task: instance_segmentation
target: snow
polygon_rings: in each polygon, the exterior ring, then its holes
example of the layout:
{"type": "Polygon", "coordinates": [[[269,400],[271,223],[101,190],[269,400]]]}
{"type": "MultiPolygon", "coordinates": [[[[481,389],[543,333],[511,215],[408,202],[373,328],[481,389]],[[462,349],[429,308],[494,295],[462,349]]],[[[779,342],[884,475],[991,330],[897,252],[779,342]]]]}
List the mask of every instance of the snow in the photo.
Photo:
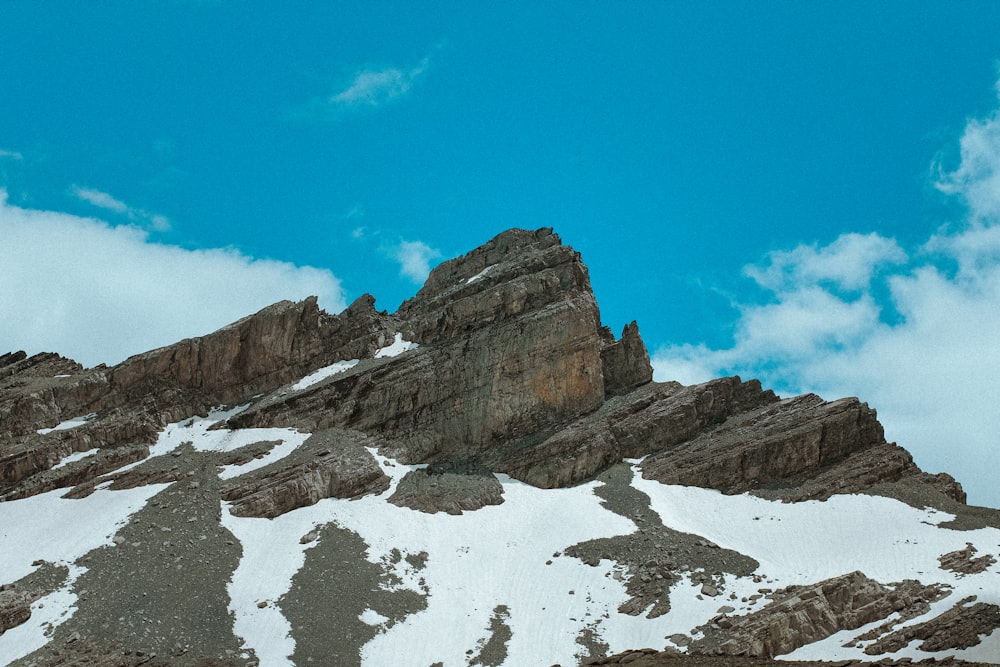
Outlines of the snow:
{"type": "Polygon", "coordinates": [[[48,428],[38,429],[37,434],[44,435],[54,431],[65,430],[75,428],[84,424],[96,417],[96,413],[92,413],[87,415],[72,418],[64,421],[54,427],[48,428]]]}
{"type": "Polygon", "coordinates": [[[405,341],[401,333],[395,333],[394,342],[387,346],[382,348],[375,353],[374,358],[385,358],[397,356],[408,350],[416,349],[418,346],[416,343],[405,341]]]}
{"type": "Polygon", "coordinates": [[[391,619],[367,607],[359,616],[359,620],[369,625],[378,626],[386,623],[391,619]]]}
{"type": "MultiPolygon", "coordinates": [[[[651,507],[668,527],[701,535],[723,547],[739,551],[760,561],[757,573],[767,576],[767,584],[753,584],[753,590],[763,586],[777,590],[795,584],[809,584],[857,570],[884,584],[915,578],[925,584],[938,583],[952,587],[952,593],[932,606],[931,612],[901,624],[896,629],[925,621],[950,608],[966,596],[977,595],[977,601],[1000,604],[1000,564],[995,564],[982,573],[962,576],[939,567],[938,557],[972,543],[981,553],[995,553],[1000,542],[1000,530],[990,528],[968,531],[952,530],[938,526],[954,517],[931,508],[916,509],[894,499],[860,494],[832,496],[829,500],[788,503],[769,501],[746,494],[731,496],[698,487],[668,486],[643,478],[637,473],[632,485],[651,497],[651,507]]],[[[863,629],[842,632],[781,657],[789,659],[873,659],[857,647],[845,648],[841,645],[863,633],[863,629]]],[[[691,628],[712,618],[689,599],[698,591],[681,587],[671,591],[672,611],[690,620],[691,628]]],[[[972,660],[1000,656],[996,637],[978,647],[954,652],[955,656],[972,660]]],[[[936,655],[918,650],[916,641],[892,657],[928,658],[936,655]]],[[[738,597],[745,595],[746,583],[728,579],[727,591],[736,583],[738,597]]]]}
{"type": "Polygon", "coordinates": [[[353,360],[339,361],[315,371],[311,374],[302,379],[290,388],[294,391],[300,391],[324,380],[332,376],[350,369],[359,363],[358,358],[353,360]]]}
{"type": "Polygon", "coordinates": [[[475,275],[465,280],[465,284],[470,284],[477,281],[481,279],[491,271],[497,265],[490,265],[485,268],[481,271],[475,275]]]}
{"type": "MultiPolygon", "coordinates": [[[[507,605],[513,637],[508,644],[507,665],[573,663],[582,648],[575,640],[586,626],[608,624],[616,629],[612,650],[663,643],[662,634],[649,620],[613,613],[626,598],[622,584],[612,579],[610,561],[591,568],[577,559],[553,554],[581,541],[633,532],[635,524],[604,509],[593,492],[596,482],[568,489],[540,490],[498,474],[504,489],[505,503],[456,516],[424,513],[386,503],[397,482],[411,467],[397,464],[372,452],[393,481],[386,492],[352,501],[331,498],[270,520],[237,518],[223,508],[223,523],[241,541],[244,555],[229,585],[236,631],[257,654],[263,667],[291,665],[288,656],[295,650],[288,623],[273,604],[258,608],[258,602],[276,600],[289,589],[292,576],[304,563],[304,551],[314,543],[299,545],[299,538],[318,525],[331,522],[360,534],[369,546],[367,560],[389,567],[392,548],[411,554],[428,553],[425,568],[417,571],[404,559],[392,566],[403,587],[429,594],[427,608],[380,632],[363,650],[363,664],[467,664],[466,651],[481,643],[496,606],[507,605]]],[[[373,609],[366,622],[377,620],[373,609]]]]}
{"type": "MultiPolygon", "coordinates": [[[[649,496],[651,507],[667,527],[690,533],[756,559],[760,564],[754,578],[725,575],[723,596],[700,596],[701,585],[690,573],[671,587],[671,612],[654,619],[617,613],[627,596],[623,583],[612,576],[622,566],[606,560],[593,567],[562,554],[568,547],[589,540],[633,533],[637,525],[603,507],[592,482],[565,489],[540,490],[499,474],[505,502],[460,515],[426,514],[386,502],[405,473],[424,466],[404,466],[369,449],[391,481],[388,491],[354,500],[330,499],[269,519],[233,517],[223,502],[222,523],[240,542],[244,553],[228,584],[234,632],[256,653],[262,667],[287,667],[295,648],[290,625],[278,604],[316,541],[300,544],[300,537],[330,522],[360,535],[367,545],[366,559],[399,577],[395,587],[425,595],[427,607],[394,623],[379,608],[366,608],[358,617],[378,633],[362,648],[362,665],[425,664],[464,665],[488,640],[495,607],[506,605],[504,621],[512,632],[504,665],[575,664],[586,650],[576,640],[588,628],[615,653],[638,647],[666,648],[671,633],[687,634],[715,617],[726,603],[746,615],[768,604],[767,598],[741,603],[761,589],[811,583],[857,570],[885,584],[911,579],[948,586],[952,593],[932,605],[931,613],[900,623],[897,628],[922,622],[975,594],[977,601],[1000,604],[1000,562],[981,573],[962,576],[939,567],[938,556],[973,544],[981,554],[998,554],[1000,529],[960,531],[940,527],[952,515],[929,508],[917,509],[892,499],[863,495],[838,495],[826,500],[789,504],[693,487],[663,485],[640,477],[637,460],[628,460],[635,471],[632,486],[649,496]],[[419,571],[406,559],[391,558],[394,548],[405,554],[428,554],[419,571]]],[[[0,505],[0,583],[16,580],[31,572],[37,558],[71,567],[64,586],[34,603],[32,619],[0,636],[0,665],[36,650],[75,609],[74,581],[86,570],[75,562],[86,552],[106,544],[129,517],[167,484],[111,492],[101,484],[91,496],[78,500],[61,499],[59,490],[0,505]]],[[[168,455],[187,442],[197,451],[228,452],[262,441],[279,441],[264,457],[220,469],[220,478],[235,477],[287,456],[310,436],[288,428],[211,429],[246,408],[245,404],[165,426],[149,456],[168,455]]],[[[793,659],[870,659],[859,646],[842,646],[884,619],[865,627],[841,632],[782,657],[793,659]]],[[[948,653],[967,660],[995,661],[1000,653],[1000,631],[973,648],[948,653]]],[[[302,389],[355,365],[354,360],[329,365],[300,380],[291,389],[302,389]]],[[[375,355],[389,358],[417,346],[396,333],[394,342],[375,355]]],[[[927,658],[916,640],[891,657],[927,658]]],[[[67,421],[51,430],[76,427],[94,415],[67,421]]],[[[60,466],[92,454],[82,451],[62,459],[60,466]]]]}
{"type": "Polygon", "coordinates": [[[100,489],[85,498],[72,500],[61,498],[66,489],[59,489],[27,498],[0,503],[0,579],[5,583],[16,581],[35,570],[31,562],[41,559],[57,565],[71,566],[69,578],[60,589],[36,601],[32,606],[32,616],[29,622],[0,634],[0,664],[6,664],[35,650],[47,642],[45,631],[69,618],[75,609],[76,595],[72,591],[73,582],[85,569],[73,563],[93,549],[109,544],[119,528],[154,495],[168,485],[158,484],[120,491],[100,489]]]}
{"type": "Polygon", "coordinates": [[[7,664],[40,648],[48,642],[53,629],[69,618],[75,610],[76,596],[72,591],[75,582],[87,569],[74,565],[70,565],[67,579],[59,589],[31,603],[31,617],[24,623],[9,629],[0,636],[0,664],[7,664]]]}
{"type": "Polygon", "coordinates": [[[212,410],[207,417],[192,417],[166,426],[160,433],[147,459],[122,467],[118,471],[123,472],[140,465],[151,457],[168,455],[187,442],[197,451],[229,452],[258,442],[281,441],[261,458],[255,458],[241,465],[222,466],[220,479],[229,479],[270,464],[285,457],[307,440],[310,434],[286,428],[212,429],[217,423],[224,421],[246,409],[249,405],[242,405],[233,408],[212,410]]]}
{"type": "Polygon", "coordinates": [[[99,448],[92,448],[92,449],[80,452],[75,452],[63,458],[50,469],[54,470],[63,467],[71,463],[81,460],[90,456],[94,453],[98,451],[99,448]]]}
{"type": "MultiPolygon", "coordinates": [[[[588,627],[616,653],[639,646],[664,648],[669,634],[686,633],[718,616],[720,605],[729,604],[745,615],[768,604],[766,597],[746,604],[738,601],[765,588],[778,589],[795,584],[809,584],[858,569],[884,584],[913,578],[950,585],[954,592],[933,606],[933,614],[941,613],[968,595],[977,594],[979,600],[1000,603],[996,564],[980,575],[957,576],[940,568],[936,557],[972,542],[985,554],[1000,544],[999,530],[954,531],[937,526],[952,517],[932,509],[915,509],[892,499],[860,495],[836,496],[827,501],[785,504],[745,495],[732,496],[693,487],[667,486],[635,476],[634,486],[651,497],[651,505],[668,527],[695,534],[758,559],[760,583],[726,574],[724,596],[700,596],[701,585],[689,576],[672,586],[670,613],[656,619],[619,614],[616,608],[627,599],[623,585],[611,576],[617,565],[606,560],[591,568],[577,559],[559,555],[565,548],[586,540],[634,532],[635,524],[601,507],[594,482],[567,489],[540,490],[499,474],[505,503],[456,516],[423,513],[386,503],[399,479],[416,466],[403,466],[370,450],[393,481],[386,493],[354,500],[327,499],[272,520],[235,518],[224,507],[223,522],[243,544],[244,556],[229,586],[237,634],[256,651],[263,667],[289,665],[294,648],[290,625],[273,602],[286,593],[313,542],[302,546],[298,540],[317,526],[331,522],[359,534],[368,546],[367,559],[390,570],[403,582],[397,586],[427,595],[427,607],[390,626],[378,609],[368,609],[359,617],[379,631],[362,649],[362,664],[467,664],[467,651],[484,645],[495,607],[506,605],[511,632],[505,665],[575,663],[584,650],[575,640],[588,627]],[[424,569],[415,570],[404,558],[393,564],[389,554],[395,547],[405,554],[428,553],[424,569]]],[[[865,629],[843,632],[785,657],[838,659],[867,658],[860,649],[840,646],[865,629]]],[[[979,660],[998,654],[996,637],[956,656],[979,660]]],[[[914,644],[893,656],[927,657],[914,644]]],[[[929,619],[927,614],[900,626],[929,619]]]]}

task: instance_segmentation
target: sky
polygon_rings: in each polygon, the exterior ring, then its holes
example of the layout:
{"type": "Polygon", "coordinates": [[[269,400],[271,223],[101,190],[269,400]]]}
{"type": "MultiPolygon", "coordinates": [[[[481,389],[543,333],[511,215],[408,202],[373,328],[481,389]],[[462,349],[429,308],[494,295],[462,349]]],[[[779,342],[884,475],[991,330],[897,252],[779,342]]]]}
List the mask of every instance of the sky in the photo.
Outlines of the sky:
{"type": "Polygon", "coordinates": [[[415,293],[434,264],[475,248],[505,229],[550,227],[584,256],[605,323],[617,331],[636,319],[653,357],[656,379],[691,383],[731,374],[758,378],[784,396],[813,391],[829,399],[856,395],[877,409],[888,439],[906,446],[925,470],[955,474],[974,503],[1000,506],[1000,409],[1000,8],[993,2],[716,2],[300,3],[294,7],[227,1],[53,2],[0,4],[0,350],[57,351],[91,367],[212,330],[278,300],[318,295],[322,307],[335,313],[367,291],[389,312],[415,293]]]}

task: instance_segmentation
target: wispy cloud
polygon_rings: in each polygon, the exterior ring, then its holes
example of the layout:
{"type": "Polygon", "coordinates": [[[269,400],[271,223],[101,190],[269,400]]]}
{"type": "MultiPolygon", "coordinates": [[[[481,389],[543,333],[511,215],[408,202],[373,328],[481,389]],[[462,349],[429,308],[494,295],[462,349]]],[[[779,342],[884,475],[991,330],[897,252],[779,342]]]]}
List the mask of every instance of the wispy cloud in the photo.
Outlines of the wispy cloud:
{"type": "Polygon", "coordinates": [[[349,108],[356,107],[377,107],[396,100],[407,95],[418,81],[427,71],[430,64],[430,57],[424,57],[415,67],[405,68],[389,67],[377,69],[363,69],[356,74],[346,88],[331,96],[328,101],[332,106],[349,108]]]}
{"type": "Polygon", "coordinates": [[[432,261],[441,257],[441,253],[437,250],[420,241],[402,241],[390,251],[391,256],[400,264],[400,275],[407,278],[417,284],[422,284],[430,273],[432,261]]]}
{"type": "Polygon", "coordinates": [[[73,185],[70,189],[70,194],[75,197],[92,205],[128,218],[130,222],[152,229],[154,231],[163,232],[171,230],[171,224],[168,218],[162,215],[149,212],[143,209],[129,206],[120,200],[105,192],[99,190],[73,185]]]}
{"type": "Polygon", "coordinates": [[[714,350],[702,344],[673,345],[657,350],[653,361],[656,379],[692,383],[731,373],[757,378],[785,393],[814,391],[829,398],[855,394],[878,409],[888,437],[907,447],[924,469],[952,471],[967,488],[971,501],[1000,506],[993,472],[1000,469],[1000,414],[994,406],[1000,390],[1000,347],[996,344],[1000,323],[1000,112],[968,122],[960,141],[961,162],[955,170],[939,173],[935,186],[966,203],[966,219],[906,252],[896,240],[873,234],[846,233],[828,245],[803,245],[789,251],[776,251],[743,272],[768,295],[765,301],[742,304],[732,347],[714,350]]]}
{"type": "MultiPolygon", "coordinates": [[[[25,209],[7,203],[7,193],[0,188],[0,231],[5,253],[0,265],[0,322],[0,346],[1,350],[55,351],[88,365],[117,362],[130,355],[210,331],[282,299],[298,299],[317,294],[321,306],[333,312],[343,309],[345,300],[338,280],[330,271],[249,257],[231,249],[187,250],[150,241],[149,232],[132,225],[111,226],[100,221],[55,211],[25,209]]],[[[109,207],[117,202],[94,197],[109,207]]]]}
{"type": "Polygon", "coordinates": [[[19,152],[4,149],[0,149],[0,159],[23,160],[23,155],[19,152]]]}
{"type": "Polygon", "coordinates": [[[296,120],[312,120],[318,118],[339,118],[355,113],[379,108],[399,101],[411,94],[432,68],[435,55],[444,48],[444,42],[434,45],[430,53],[411,66],[384,65],[363,67],[347,77],[332,94],[318,96],[289,113],[289,118],[296,120]]]}
{"type": "MultiPolygon", "coordinates": [[[[967,124],[959,144],[961,160],[959,167],[950,173],[939,170],[939,177],[935,185],[940,191],[960,197],[967,204],[973,224],[1000,224],[1000,107],[984,119],[972,119],[967,124]]],[[[1000,99],[1000,80],[995,88],[1000,99]]]]}

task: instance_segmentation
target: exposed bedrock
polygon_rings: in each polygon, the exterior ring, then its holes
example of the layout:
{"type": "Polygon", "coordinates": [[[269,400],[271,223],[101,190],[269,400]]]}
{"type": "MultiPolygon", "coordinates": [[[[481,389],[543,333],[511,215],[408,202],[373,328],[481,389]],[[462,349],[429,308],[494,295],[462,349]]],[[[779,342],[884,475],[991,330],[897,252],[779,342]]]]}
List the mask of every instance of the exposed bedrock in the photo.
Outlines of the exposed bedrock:
{"type": "Polygon", "coordinates": [[[421,290],[392,314],[376,311],[371,295],[364,295],[337,316],[320,311],[316,299],[277,303],[215,332],[135,356],[114,367],[86,370],[56,355],[7,354],[0,358],[0,411],[7,436],[0,451],[0,483],[43,489],[81,479],[63,474],[32,480],[71,452],[150,444],[161,426],[224,404],[252,403],[248,410],[228,420],[228,427],[287,426],[314,432],[344,428],[378,438],[380,449],[406,463],[478,464],[540,487],[567,486],[586,480],[624,458],[644,457],[642,475],[660,481],[801,500],[915,479],[960,501],[965,497],[952,478],[923,475],[903,449],[886,442],[874,411],[854,398],[828,402],[811,395],[782,400],[756,382],[727,377],[694,386],[653,382],[648,353],[634,321],[625,327],[619,340],[602,323],[585,264],[551,229],[505,231],[476,250],[435,267],[421,290]],[[292,384],[318,368],[346,359],[360,359],[356,366],[299,391],[292,384]],[[89,413],[98,414],[93,423],[42,436],[34,430],[89,413]],[[374,357],[398,335],[420,346],[394,357],[374,357]],[[116,410],[130,416],[122,421],[109,419],[116,410]]]}
{"type": "Polygon", "coordinates": [[[760,610],[745,616],[721,617],[712,624],[701,628],[706,636],[693,642],[688,646],[689,653],[765,657],[771,657],[786,654],[801,646],[824,639],[843,629],[855,629],[924,602],[928,596],[939,596],[939,591],[910,580],[887,587],[859,572],[853,572],[812,585],[791,587],[773,594],[771,603],[760,610]]]}
{"type": "Polygon", "coordinates": [[[272,518],[297,508],[312,505],[324,498],[355,498],[371,493],[380,493],[388,488],[389,480],[373,456],[364,448],[375,446],[374,441],[363,433],[332,429],[314,434],[288,456],[274,463],[229,480],[223,485],[222,498],[230,503],[230,511],[234,516],[272,518]]]}
{"type": "Polygon", "coordinates": [[[500,505],[503,501],[503,488],[499,481],[490,471],[481,465],[447,463],[443,464],[432,464],[428,467],[408,472],[401,480],[388,502],[396,505],[430,513],[444,512],[455,515],[479,509],[488,505],[500,505]]]}

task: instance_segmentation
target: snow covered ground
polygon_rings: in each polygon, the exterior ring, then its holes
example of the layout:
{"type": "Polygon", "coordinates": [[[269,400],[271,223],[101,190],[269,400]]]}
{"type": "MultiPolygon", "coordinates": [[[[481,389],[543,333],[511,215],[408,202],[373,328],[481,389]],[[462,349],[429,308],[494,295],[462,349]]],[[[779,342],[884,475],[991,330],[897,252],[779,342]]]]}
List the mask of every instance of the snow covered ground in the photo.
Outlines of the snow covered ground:
{"type": "MultiPolygon", "coordinates": [[[[658,513],[666,526],[700,535],[722,546],[749,555],[760,562],[758,573],[766,575],[769,588],[778,589],[792,585],[812,583],[858,570],[884,584],[915,578],[925,584],[940,583],[950,586],[954,592],[933,605],[931,613],[901,624],[896,629],[928,620],[973,594],[978,602],[1000,604],[1000,561],[976,575],[961,575],[939,567],[938,556],[965,548],[971,542],[981,554],[1000,552],[1000,531],[991,527],[967,532],[938,527],[954,517],[933,509],[916,509],[893,499],[862,494],[833,496],[829,500],[786,504],[746,495],[729,496],[697,487],[667,486],[636,476],[632,485],[650,496],[652,509],[658,513]]],[[[843,632],[782,657],[789,659],[873,659],[860,648],[845,648],[841,645],[869,628],[843,632]]],[[[995,632],[978,646],[954,653],[955,657],[991,662],[1000,661],[1000,632],[995,632]]],[[[929,658],[936,655],[917,650],[918,640],[891,657],[929,658]]],[[[683,598],[682,589],[672,591],[672,602],[683,598]]]]}
{"type": "Polygon", "coordinates": [[[85,498],[72,500],[61,498],[67,489],[59,489],[16,501],[0,502],[0,579],[5,583],[16,581],[34,571],[33,561],[43,560],[53,564],[69,566],[69,577],[58,590],[33,602],[30,620],[0,634],[0,664],[5,665],[39,648],[50,640],[46,633],[73,615],[77,598],[72,588],[75,581],[86,569],[74,563],[93,549],[110,544],[119,528],[153,496],[165,488],[167,484],[155,484],[122,491],[97,490],[85,498]]]}
{"type": "MultiPolygon", "coordinates": [[[[331,521],[361,535],[369,547],[368,560],[385,564],[393,547],[410,554],[427,553],[426,568],[416,573],[402,560],[396,573],[413,591],[423,590],[416,580],[421,576],[429,593],[428,608],[381,632],[363,648],[364,665],[468,664],[468,650],[485,643],[493,608],[506,605],[511,629],[506,665],[575,663],[583,648],[576,641],[585,628],[590,628],[615,652],[637,647],[665,648],[667,636],[707,623],[727,601],[699,595],[701,586],[684,579],[671,590],[671,612],[655,620],[619,614],[616,608],[627,599],[623,585],[610,576],[614,564],[604,560],[597,568],[555,554],[581,541],[630,533],[635,524],[602,508],[591,483],[568,489],[539,490],[498,474],[504,489],[504,503],[457,516],[423,513],[386,503],[397,482],[410,468],[375,454],[394,484],[385,493],[353,501],[330,499],[271,520],[235,518],[224,511],[224,523],[242,542],[245,554],[230,587],[237,632],[257,651],[262,667],[287,665],[294,648],[289,625],[273,602],[286,592],[312,544],[300,545],[298,539],[317,526],[331,521]]],[[[836,496],[827,501],[787,504],[690,487],[666,486],[635,476],[634,486],[651,497],[652,507],[668,527],[698,535],[758,559],[766,584],[728,576],[727,591],[748,598],[763,585],[775,589],[795,584],[806,584],[858,570],[885,584],[911,578],[947,584],[955,591],[932,608],[938,614],[973,593],[982,601],[1000,603],[1000,565],[978,575],[960,576],[940,568],[936,557],[972,542],[984,553],[996,553],[1000,538],[998,530],[954,531],[936,526],[952,517],[934,510],[917,510],[895,500],[862,495],[836,496]]],[[[845,649],[840,645],[864,631],[845,632],[786,657],[791,658],[872,659],[857,648],[845,649]]],[[[995,636],[979,646],[955,654],[968,659],[997,659],[1000,647],[995,636]]],[[[893,657],[931,657],[915,649],[916,642],[893,657]]],[[[754,604],[742,604],[738,614],[760,609],[768,601],[763,598],[754,604]]],[[[382,614],[369,608],[361,619],[373,624],[382,614]]]]}

